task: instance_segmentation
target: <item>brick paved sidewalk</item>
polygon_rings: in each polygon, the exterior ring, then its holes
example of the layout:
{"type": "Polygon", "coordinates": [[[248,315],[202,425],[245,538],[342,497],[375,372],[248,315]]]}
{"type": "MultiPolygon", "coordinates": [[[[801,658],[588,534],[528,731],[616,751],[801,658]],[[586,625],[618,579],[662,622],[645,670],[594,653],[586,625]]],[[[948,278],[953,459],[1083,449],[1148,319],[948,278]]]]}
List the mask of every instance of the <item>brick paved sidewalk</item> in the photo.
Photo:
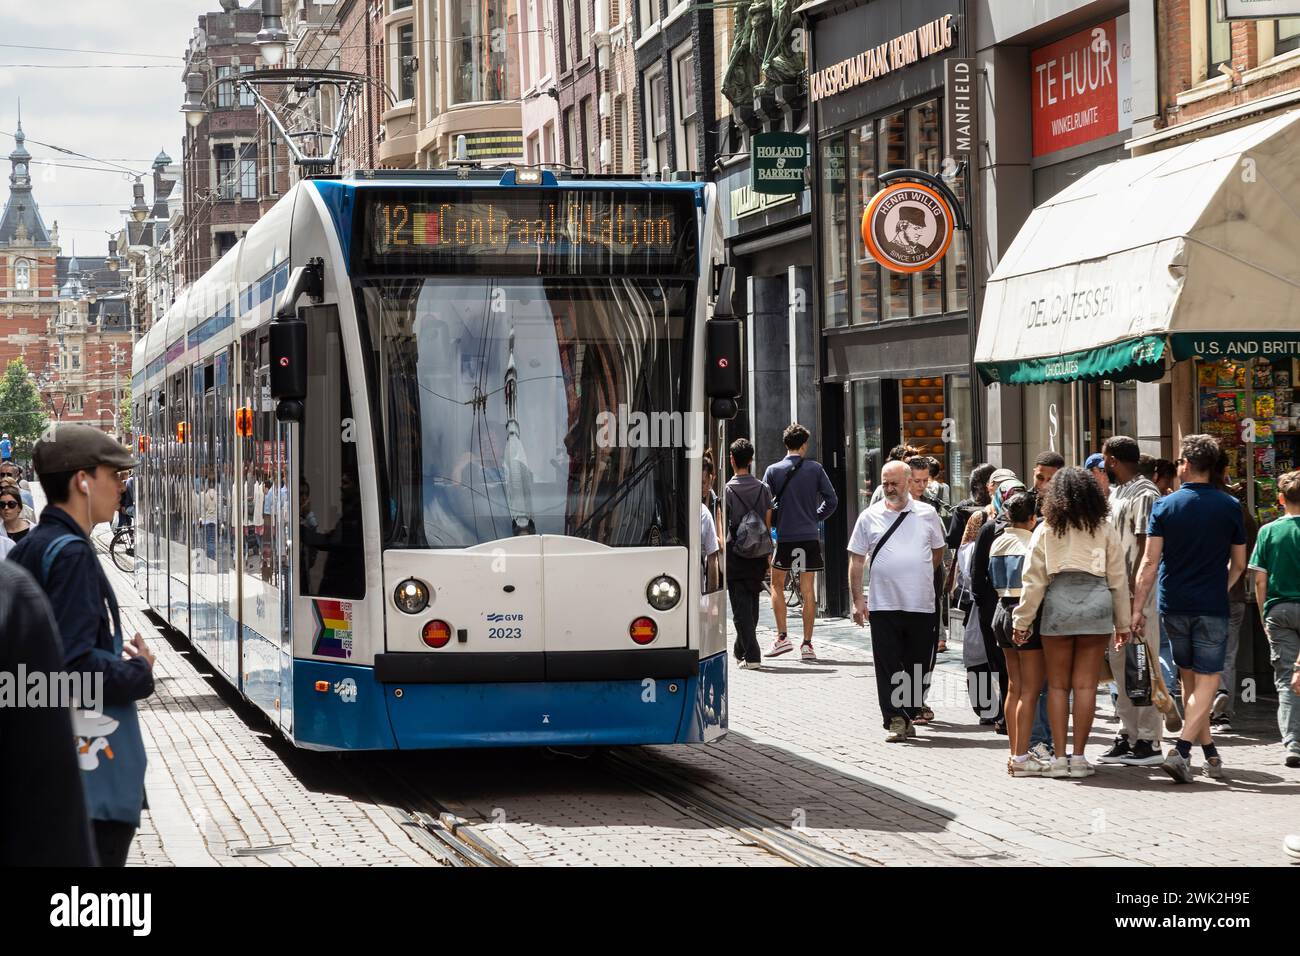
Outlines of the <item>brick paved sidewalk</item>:
{"type": "MultiPolygon", "coordinates": [[[[1300,827],[1300,771],[1283,767],[1272,701],[1238,705],[1233,731],[1218,738],[1229,779],[1215,782],[1201,776],[1190,786],[1175,785],[1159,768],[1098,766],[1096,776],[1083,780],[1012,778],[1006,775],[1007,739],[979,725],[968,701],[959,643],[942,655],[928,699],[937,719],[908,744],[885,744],[876,698],[869,632],[843,619],[821,619],[814,637],[821,661],[804,665],[794,654],[771,660],[761,671],[731,671],[731,748],[763,748],[772,759],[795,759],[839,779],[882,789],[904,814],[932,814],[945,821],[942,831],[923,834],[942,846],[958,836],[1016,863],[1125,865],[1281,865],[1287,862],[1280,849],[1282,837],[1300,827]]],[[[1095,758],[1118,730],[1108,697],[1101,694],[1089,754],[1095,758]]],[[[765,649],[775,637],[774,622],[765,596],[759,638],[765,649]]],[[[808,827],[817,828],[819,816],[834,818],[837,807],[807,808],[808,827]]],[[[893,862],[948,862],[905,858],[893,862]]],[[[969,844],[964,853],[977,860],[969,844]]]]}
{"type": "Polygon", "coordinates": [[[380,806],[312,787],[295,776],[276,753],[266,747],[266,733],[248,725],[201,676],[202,660],[179,652],[159,635],[128,579],[104,557],[105,566],[122,605],[123,627],[127,635],[140,631],[155,653],[155,693],[139,707],[148,760],[146,788],[149,805],[129,857],[128,865],[259,866],[364,865],[431,865],[436,862],[380,806]]]}

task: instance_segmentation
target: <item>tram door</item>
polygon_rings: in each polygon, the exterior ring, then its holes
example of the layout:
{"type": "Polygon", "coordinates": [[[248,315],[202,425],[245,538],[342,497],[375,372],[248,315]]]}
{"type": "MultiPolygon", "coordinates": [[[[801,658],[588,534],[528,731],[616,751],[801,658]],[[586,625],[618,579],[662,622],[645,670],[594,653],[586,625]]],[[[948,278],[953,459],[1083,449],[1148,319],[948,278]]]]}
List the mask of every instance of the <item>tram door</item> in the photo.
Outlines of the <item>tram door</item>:
{"type": "Polygon", "coordinates": [[[213,440],[212,449],[216,504],[216,537],[217,571],[214,595],[218,645],[216,664],[232,682],[239,682],[237,630],[238,611],[235,587],[236,578],[235,547],[238,522],[235,504],[237,500],[234,476],[234,412],[232,388],[232,364],[234,349],[232,345],[228,350],[215,356],[211,413],[213,440]]]}
{"type": "Polygon", "coordinates": [[[252,433],[241,437],[244,467],[240,485],[241,503],[249,522],[244,545],[244,557],[240,571],[242,583],[242,654],[241,669],[244,694],[278,722],[281,687],[281,644],[286,630],[282,603],[283,581],[288,566],[288,542],[284,532],[290,504],[282,435],[283,427],[277,422],[270,389],[268,330],[247,333],[242,340],[242,404],[252,410],[252,433]]]}
{"type": "Polygon", "coordinates": [[[191,442],[192,483],[188,490],[192,520],[190,526],[192,544],[191,561],[191,641],[209,661],[216,661],[215,579],[219,571],[216,556],[216,495],[213,471],[213,454],[214,442],[212,412],[214,370],[210,361],[192,369],[191,442]]]}
{"type": "Polygon", "coordinates": [[[148,568],[144,556],[146,552],[146,515],[143,507],[144,491],[148,470],[148,460],[145,453],[148,443],[145,437],[148,431],[148,409],[151,403],[151,397],[148,392],[144,394],[133,394],[131,439],[133,450],[139,464],[133,474],[135,497],[135,511],[134,524],[136,537],[133,582],[137,594],[146,598],[148,593],[148,568]]]}
{"type": "Polygon", "coordinates": [[[190,536],[189,532],[191,487],[189,459],[190,425],[187,408],[189,368],[171,377],[168,389],[169,400],[166,473],[167,541],[167,600],[165,610],[171,624],[186,634],[190,633],[189,581],[190,536]]]}
{"type": "Polygon", "coordinates": [[[138,501],[137,514],[145,513],[146,527],[137,535],[147,540],[145,551],[148,567],[147,592],[147,604],[167,616],[167,529],[166,471],[169,449],[167,426],[168,410],[165,389],[158,389],[150,394],[148,426],[147,467],[145,471],[146,493],[142,501],[138,501]]]}

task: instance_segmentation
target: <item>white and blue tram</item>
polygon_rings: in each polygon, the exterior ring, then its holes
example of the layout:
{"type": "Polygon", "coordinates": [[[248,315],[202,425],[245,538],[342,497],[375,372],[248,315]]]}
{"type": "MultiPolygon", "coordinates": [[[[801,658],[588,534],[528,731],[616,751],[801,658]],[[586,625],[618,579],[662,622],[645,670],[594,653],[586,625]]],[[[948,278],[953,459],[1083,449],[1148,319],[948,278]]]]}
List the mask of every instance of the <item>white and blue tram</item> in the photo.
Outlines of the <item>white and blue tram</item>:
{"type": "Polygon", "coordinates": [[[357,749],[702,742],[719,738],[727,727],[726,602],[719,575],[701,553],[701,448],[726,461],[705,382],[715,336],[706,334],[721,246],[712,185],[493,171],[384,171],[300,182],[179,298],[137,345],[133,365],[134,426],[140,454],[136,582],[149,605],[182,632],[215,670],[302,748],[357,749]],[[277,414],[273,391],[276,311],[304,320],[306,381],[298,413],[277,414]],[[308,295],[297,301],[299,269],[316,270],[308,295]]]}

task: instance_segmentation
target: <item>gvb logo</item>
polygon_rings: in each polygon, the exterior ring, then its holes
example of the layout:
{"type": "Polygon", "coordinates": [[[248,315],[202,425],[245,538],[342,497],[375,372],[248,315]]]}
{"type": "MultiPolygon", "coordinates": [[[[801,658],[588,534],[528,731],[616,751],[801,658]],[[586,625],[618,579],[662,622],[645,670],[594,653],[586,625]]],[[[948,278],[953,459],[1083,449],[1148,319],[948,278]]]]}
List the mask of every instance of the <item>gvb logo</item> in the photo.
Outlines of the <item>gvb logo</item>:
{"type": "Polygon", "coordinates": [[[151,932],[151,894],[147,892],[125,893],[82,893],[75,884],[68,893],[56,893],[51,898],[50,926],[62,928],[130,928],[134,936],[148,936],[151,932]]]}

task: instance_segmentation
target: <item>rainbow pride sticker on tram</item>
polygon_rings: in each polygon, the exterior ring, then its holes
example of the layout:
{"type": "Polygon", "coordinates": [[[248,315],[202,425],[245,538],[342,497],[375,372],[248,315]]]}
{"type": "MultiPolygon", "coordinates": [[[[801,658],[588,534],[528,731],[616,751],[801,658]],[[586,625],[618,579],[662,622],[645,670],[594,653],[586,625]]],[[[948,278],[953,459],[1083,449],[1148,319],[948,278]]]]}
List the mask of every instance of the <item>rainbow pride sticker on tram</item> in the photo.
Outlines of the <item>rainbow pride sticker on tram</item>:
{"type": "Polygon", "coordinates": [[[313,599],[312,603],[315,622],[312,654],[345,659],[352,657],[352,602],[345,601],[313,599]]]}

